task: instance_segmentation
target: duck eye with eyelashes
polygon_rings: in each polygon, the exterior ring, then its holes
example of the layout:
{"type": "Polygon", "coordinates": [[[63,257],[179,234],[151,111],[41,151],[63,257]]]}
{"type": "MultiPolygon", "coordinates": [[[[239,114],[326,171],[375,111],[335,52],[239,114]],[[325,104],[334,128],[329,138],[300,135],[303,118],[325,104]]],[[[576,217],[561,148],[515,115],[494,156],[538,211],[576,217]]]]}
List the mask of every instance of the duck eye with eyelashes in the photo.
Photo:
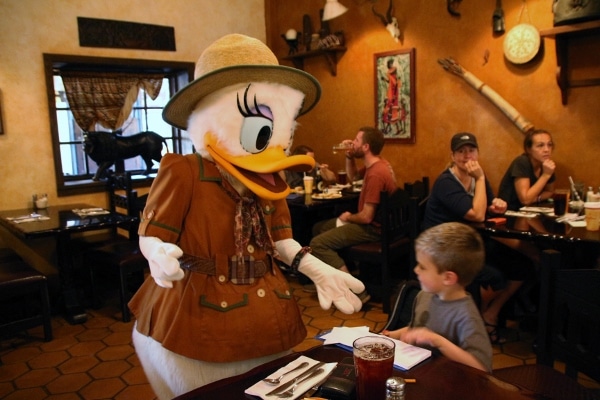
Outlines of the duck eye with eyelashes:
{"type": "Polygon", "coordinates": [[[273,122],[270,110],[266,105],[259,105],[256,99],[256,95],[254,96],[252,108],[248,103],[248,92],[250,85],[244,91],[243,106],[240,104],[239,93],[237,97],[237,106],[239,111],[244,118],[241,128],[240,135],[240,144],[246,151],[253,154],[262,152],[267,148],[273,133],[273,122]]]}

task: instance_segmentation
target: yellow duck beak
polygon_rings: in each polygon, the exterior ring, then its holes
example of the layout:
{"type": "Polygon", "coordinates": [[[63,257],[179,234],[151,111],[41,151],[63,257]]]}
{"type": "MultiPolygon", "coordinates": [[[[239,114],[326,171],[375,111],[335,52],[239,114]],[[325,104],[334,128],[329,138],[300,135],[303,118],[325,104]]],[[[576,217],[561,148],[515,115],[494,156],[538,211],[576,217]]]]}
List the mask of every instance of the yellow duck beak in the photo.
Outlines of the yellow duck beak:
{"type": "Polygon", "coordinates": [[[208,152],[213,158],[216,163],[241,182],[258,197],[269,200],[278,200],[284,198],[290,193],[290,189],[286,182],[280,177],[279,172],[286,169],[292,169],[298,171],[308,171],[315,167],[315,161],[311,156],[303,155],[287,156],[280,146],[269,148],[260,153],[241,156],[231,156],[222,151],[218,146],[216,137],[209,132],[205,139],[205,145],[208,152]]]}

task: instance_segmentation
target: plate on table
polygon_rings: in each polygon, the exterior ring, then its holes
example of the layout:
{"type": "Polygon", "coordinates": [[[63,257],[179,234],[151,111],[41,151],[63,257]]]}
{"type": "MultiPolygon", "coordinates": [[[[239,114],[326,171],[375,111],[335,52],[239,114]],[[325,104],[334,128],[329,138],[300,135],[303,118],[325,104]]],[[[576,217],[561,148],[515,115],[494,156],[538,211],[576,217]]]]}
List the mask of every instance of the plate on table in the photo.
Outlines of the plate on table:
{"type": "Polygon", "coordinates": [[[320,193],[316,194],[314,194],[310,197],[313,199],[320,200],[326,200],[337,199],[342,197],[342,194],[340,193],[320,193]]]}

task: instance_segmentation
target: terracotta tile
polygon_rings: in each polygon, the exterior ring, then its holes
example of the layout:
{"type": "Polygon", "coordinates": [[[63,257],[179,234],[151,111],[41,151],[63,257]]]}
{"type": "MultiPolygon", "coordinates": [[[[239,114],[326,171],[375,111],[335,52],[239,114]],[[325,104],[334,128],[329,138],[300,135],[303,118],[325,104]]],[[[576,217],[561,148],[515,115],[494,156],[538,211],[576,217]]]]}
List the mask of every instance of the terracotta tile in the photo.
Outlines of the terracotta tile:
{"type": "Polygon", "coordinates": [[[91,369],[88,373],[95,379],[99,379],[117,377],[121,376],[124,373],[132,368],[130,364],[123,360],[117,360],[113,361],[105,361],[91,369]]]}
{"type": "Polygon", "coordinates": [[[102,340],[105,343],[110,346],[126,344],[128,344],[132,342],[132,338],[131,331],[118,331],[120,332],[115,332],[111,334],[102,340]]]}
{"type": "Polygon", "coordinates": [[[87,355],[94,354],[108,346],[105,343],[99,340],[96,341],[91,341],[81,342],[74,345],[68,349],[68,352],[74,357],[87,355]]]}
{"type": "MultiPolygon", "coordinates": [[[[18,348],[2,356],[2,362],[7,365],[14,363],[26,362],[43,353],[39,348],[35,347],[21,347],[23,348],[18,348]]],[[[0,372],[2,367],[0,366],[0,372]]],[[[1,381],[1,374],[0,379],[1,381]]]]}
{"type": "Polygon", "coordinates": [[[17,363],[2,365],[0,365],[0,382],[11,382],[18,377],[29,371],[29,367],[24,363],[17,363]]]}
{"type": "Polygon", "coordinates": [[[140,385],[130,386],[126,388],[117,395],[114,399],[117,400],[138,400],[142,399],[149,400],[155,400],[157,399],[149,383],[144,385],[140,385]]]}
{"type": "Polygon", "coordinates": [[[120,345],[116,346],[112,346],[107,348],[100,351],[96,354],[98,358],[103,361],[118,360],[124,359],[126,358],[135,352],[132,345],[120,345]]]}
{"type": "Polygon", "coordinates": [[[46,400],[81,400],[81,397],[76,393],[63,393],[65,394],[61,394],[51,395],[46,398],[46,400]]]}
{"type": "Polygon", "coordinates": [[[133,385],[148,384],[148,380],[141,366],[137,366],[130,369],[124,373],[121,377],[128,385],[133,385]]]}
{"type": "Polygon", "coordinates": [[[41,354],[30,360],[27,364],[32,368],[37,369],[44,368],[55,367],[59,365],[68,359],[69,359],[69,354],[65,351],[54,351],[41,354]]]}
{"type": "Polygon", "coordinates": [[[88,329],[108,328],[109,327],[115,322],[114,319],[106,317],[94,317],[85,322],[84,326],[88,329]]]}
{"type": "Polygon", "coordinates": [[[58,370],[54,368],[47,368],[43,369],[37,369],[29,371],[13,381],[16,388],[20,389],[29,388],[33,388],[43,386],[50,382],[56,378],[60,375],[58,370]]]}
{"type": "Polygon", "coordinates": [[[83,373],[77,373],[73,374],[63,375],[46,385],[47,390],[52,394],[61,394],[78,391],[89,383],[91,379],[87,374],[83,373]]]}
{"type": "Polygon", "coordinates": [[[89,329],[82,332],[75,337],[80,341],[88,341],[101,340],[110,335],[111,331],[107,328],[101,328],[97,329],[89,329]]]}
{"type": "Polygon", "coordinates": [[[0,399],[5,399],[8,394],[13,392],[14,390],[14,388],[12,384],[8,382],[1,382],[0,385],[0,399]]]}
{"type": "Polygon", "coordinates": [[[340,319],[335,317],[329,316],[325,316],[318,318],[314,318],[311,323],[311,326],[321,330],[330,329],[334,327],[341,326],[342,326],[343,320],[340,319]]]}
{"type": "Polygon", "coordinates": [[[108,399],[112,399],[121,391],[126,387],[125,383],[121,380],[117,378],[111,378],[105,379],[95,380],[91,382],[86,386],[79,392],[85,400],[108,399]]]}
{"type": "Polygon", "coordinates": [[[58,368],[61,373],[65,374],[85,372],[89,371],[91,369],[100,363],[100,362],[95,356],[91,355],[81,356],[73,357],[61,364],[58,368]]]}
{"type": "Polygon", "coordinates": [[[78,343],[77,339],[71,336],[67,336],[63,337],[55,337],[52,341],[44,343],[40,345],[40,349],[44,352],[51,352],[56,351],[65,350],[77,343],[78,343]]]}
{"type": "Polygon", "coordinates": [[[3,400],[39,400],[46,399],[47,395],[42,388],[28,388],[30,389],[18,390],[3,398],[3,400]]]}

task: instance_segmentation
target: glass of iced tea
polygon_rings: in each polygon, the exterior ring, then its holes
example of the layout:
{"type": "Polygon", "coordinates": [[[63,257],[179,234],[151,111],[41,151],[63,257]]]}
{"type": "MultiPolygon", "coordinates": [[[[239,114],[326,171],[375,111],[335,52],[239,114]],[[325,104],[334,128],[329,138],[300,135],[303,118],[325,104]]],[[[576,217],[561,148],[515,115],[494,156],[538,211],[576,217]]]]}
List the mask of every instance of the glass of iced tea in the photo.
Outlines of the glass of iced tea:
{"type": "Polygon", "coordinates": [[[353,343],[353,352],[356,375],[356,390],[357,400],[385,400],[385,382],[393,373],[393,365],[395,350],[395,343],[391,340],[387,338],[379,336],[367,336],[356,339],[353,343]]]}

